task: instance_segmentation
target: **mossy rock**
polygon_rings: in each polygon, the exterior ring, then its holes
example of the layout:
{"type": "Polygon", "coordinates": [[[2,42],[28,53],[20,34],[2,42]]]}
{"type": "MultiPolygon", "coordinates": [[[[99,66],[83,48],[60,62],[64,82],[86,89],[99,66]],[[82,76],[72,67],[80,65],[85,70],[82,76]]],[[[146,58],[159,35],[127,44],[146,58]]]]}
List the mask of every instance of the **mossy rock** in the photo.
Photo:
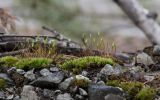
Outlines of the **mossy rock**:
{"type": "Polygon", "coordinates": [[[136,100],[154,100],[155,96],[156,96],[156,92],[155,89],[154,89],[150,87],[144,87],[144,88],[140,90],[138,94],[136,96],[136,100]]]}
{"type": "Polygon", "coordinates": [[[52,59],[46,58],[25,58],[18,61],[18,62],[13,65],[17,67],[16,68],[28,70],[29,69],[35,68],[36,69],[43,68],[48,66],[52,63],[52,59]]]}
{"type": "Polygon", "coordinates": [[[17,61],[18,63],[18,58],[16,57],[10,56],[7,56],[0,58],[0,63],[2,66],[13,67],[13,63],[14,65],[17,61]]]}
{"type": "Polygon", "coordinates": [[[74,72],[79,72],[85,69],[94,68],[103,67],[107,64],[113,65],[114,63],[114,61],[110,58],[105,58],[97,56],[86,56],[88,57],[83,57],[75,59],[68,61],[67,61],[61,65],[61,67],[62,69],[74,72]]]}
{"type": "Polygon", "coordinates": [[[128,93],[131,98],[135,100],[153,100],[154,97],[156,93],[155,94],[155,89],[152,88],[148,86],[145,86],[143,83],[139,82],[125,82],[118,80],[109,80],[107,83],[107,85],[116,87],[120,87],[121,88],[128,93]]]}
{"type": "Polygon", "coordinates": [[[5,88],[6,84],[6,81],[4,79],[0,78],[0,89],[1,89],[5,88]]]}

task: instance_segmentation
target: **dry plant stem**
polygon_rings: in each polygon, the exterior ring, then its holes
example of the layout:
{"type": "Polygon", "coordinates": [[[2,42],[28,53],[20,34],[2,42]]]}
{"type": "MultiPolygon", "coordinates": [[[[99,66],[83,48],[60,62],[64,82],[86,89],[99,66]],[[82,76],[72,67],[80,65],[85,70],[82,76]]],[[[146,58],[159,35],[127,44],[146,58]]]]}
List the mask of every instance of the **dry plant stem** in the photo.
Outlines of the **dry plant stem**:
{"type": "Polygon", "coordinates": [[[138,27],[143,31],[150,41],[154,44],[159,44],[160,46],[160,28],[159,24],[152,18],[147,16],[149,15],[147,14],[150,14],[147,10],[142,7],[137,0],[114,0],[122,9],[129,17],[135,24],[138,27]]]}

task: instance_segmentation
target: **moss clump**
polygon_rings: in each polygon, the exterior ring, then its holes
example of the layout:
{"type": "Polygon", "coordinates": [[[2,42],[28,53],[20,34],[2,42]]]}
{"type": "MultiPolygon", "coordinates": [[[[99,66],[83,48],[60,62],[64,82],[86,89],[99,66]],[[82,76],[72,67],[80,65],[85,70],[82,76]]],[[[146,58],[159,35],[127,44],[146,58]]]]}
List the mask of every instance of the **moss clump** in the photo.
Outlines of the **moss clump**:
{"type": "Polygon", "coordinates": [[[156,92],[153,88],[149,87],[144,87],[136,96],[136,100],[154,100],[155,95],[156,97],[156,92]]]}
{"type": "Polygon", "coordinates": [[[0,89],[3,89],[6,85],[6,81],[4,79],[0,78],[0,89]]]}
{"type": "Polygon", "coordinates": [[[74,78],[73,85],[76,86],[86,88],[89,84],[90,82],[91,84],[91,80],[88,80],[90,79],[81,75],[76,75],[75,80],[74,78]]]}
{"type": "Polygon", "coordinates": [[[133,98],[135,100],[153,100],[153,99],[156,94],[155,90],[152,88],[148,86],[145,86],[143,83],[139,82],[122,82],[119,80],[109,80],[107,83],[107,85],[116,87],[120,87],[121,88],[129,94],[131,98],[133,98]]]}
{"type": "Polygon", "coordinates": [[[0,63],[2,66],[13,67],[13,63],[14,65],[18,60],[18,58],[16,57],[11,56],[8,56],[0,58],[0,63]]]}
{"type": "Polygon", "coordinates": [[[110,58],[106,58],[95,56],[87,56],[89,57],[84,57],[76,59],[75,59],[68,61],[61,65],[61,68],[65,70],[68,70],[74,72],[78,72],[83,70],[84,69],[93,68],[106,66],[104,65],[109,64],[113,65],[114,63],[112,59],[110,58]]]}
{"type": "Polygon", "coordinates": [[[22,69],[26,69],[29,70],[27,69],[38,68],[42,68],[47,66],[51,64],[52,63],[52,59],[46,58],[26,58],[19,60],[16,64],[15,62],[15,66],[18,68],[22,69]]]}

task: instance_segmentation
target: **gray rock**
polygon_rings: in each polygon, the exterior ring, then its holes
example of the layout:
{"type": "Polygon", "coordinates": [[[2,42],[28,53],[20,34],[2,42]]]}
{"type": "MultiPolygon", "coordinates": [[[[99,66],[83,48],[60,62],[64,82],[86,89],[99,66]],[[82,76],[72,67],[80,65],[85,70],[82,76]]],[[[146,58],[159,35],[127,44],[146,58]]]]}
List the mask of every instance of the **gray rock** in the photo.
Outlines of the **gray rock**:
{"type": "Polygon", "coordinates": [[[100,81],[96,83],[99,85],[106,85],[104,81],[100,81]]]}
{"type": "Polygon", "coordinates": [[[16,96],[12,99],[15,100],[20,100],[20,96],[16,96]]]}
{"type": "Polygon", "coordinates": [[[114,71],[113,66],[112,66],[108,64],[107,64],[101,69],[100,74],[107,75],[112,75],[114,71]]]}
{"type": "Polygon", "coordinates": [[[101,76],[105,76],[105,77],[109,75],[114,75],[112,74],[117,75],[121,73],[122,73],[122,69],[120,65],[118,65],[114,66],[114,67],[108,64],[107,64],[101,69],[100,74],[100,78],[101,76]]]}
{"type": "Polygon", "coordinates": [[[6,99],[9,100],[13,100],[14,96],[13,94],[9,94],[9,96],[8,94],[6,99]]]}
{"type": "Polygon", "coordinates": [[[43,76],[47,76],[52,73],[47,69],[45,68],[41,70],[40,69],[40,74],[43,76]]]}
{"type": "Polygon", "coordinates": [[[132,63],[132,57],[129,55],[125,53],[116,53],[114,56],[118,59],[122,61],[127,64],[132,63]]]}
{"type": "Polygon", "coordinates": [[[82,71],[82,75],[85,76],[89,75],[88,74],[88,72],[86,71],[82,71]]]}
{"type": "Polygon", "coordinates": [[[1,100],[5,99],[5,93],[2,91],[0,91],[0,99],[3,99],[1,100]]]}
{"type": "Polygon", "coordinates": [[[84,89],[80,88],[79,87],[79,91],[80,95],[85,96],[89,95],[88,94],[84,89]]]}
{"type": "Polygon", "coordinates": [[[55,97],[55,92],[51,90],[47,89],[44,89],[43,92],[44,97],[49,97],[50,99],[54,99],[55,97]]]}
{"type": "Polygon", "coordinates": [[[66,94],[60,94],[58,95],[56,100],[74,100],[69,93],[64,93],[66,94]]]}
{"type": "Polygon", "coordinates": [[[54,72],[58,72],[59,70],[60,69],[56,67],[52,67],[51,66],[50,71],[54,72]]]}
{"type": "Polygon", "coordinates": [[[105,96],[105,100],[127,100],[121,96],[112,94],[109,94],[105,96]]]}
{"type": "Polygon", "coordinates": [[[56,88],[58,84],[62,81],[64,77],[64,73],[62,72],[54,72],[56,73],[48,74],[50,75],[40,77],[34,81],[30,83],[31,85],[43,88],[56,88]]]}
{"type": "Polygon", "coordinates": [[[136,57],[136,62],[142,64],[146,65],[147,66],[153,64],[154,64],[154,63],[151,57],[147,54],[143,52],[141,53],[139,53],[136,57]]]}
{"type": "Polygon", "coordinates": [[[20,69],[16,69],[17,73],[22,74],[20,75],[24,75],[26,72],[24,70],[20,69]]]}
{"type": "Polygon", "coordinates": [[[36,92],[34,91],[34,87],[29,85],[25,85],[23,88],[21,95],[21,100],[39,100],[39,97],[38,97],[36,92]]]}
{"type": "Polygon", "coordinates": [[[13,74],[12,73],[16,72],[16,67],[11,67],[11,68],[7,70],[8,75],[9,74],[13,74]]]}
{"type": "Polygon", "coordinates": [[[75,78],[77,80],[83,80],[85,82],[91,83],[91,80],[87,77],[80,75],[76,75],[75,78]]]}
{"type": "Polygon", "coordinates": [[[36,78],[35,74],[33,73],[34,71],[34,69],[31,70],[26,72],[24,76],[26,78],[30,80],[35,80],[36,78]]]}
{"type": "Polygon", "coordinates": [[[153,81],[155,78],[155,76],[148,75],[144,75],[144,79],[149,82],[153,81]]]}
{"type": "Polygon", "coordinates": [[[78,94],[76,94],[75,99],[76,100],[85,100],[84,97],[78,94]]]}
{"type": "Polygon", "coordinates": [[[10,83],[13,83],[13,81],[8,75],[4,73],[0,73],[0,78],[1,78],[5,80],[10,83]]]}
{"type": "Polygon", "coordinates": [[[106,86],[102,85],[91,84],[88,89],[89,100],[105,100],[104,97],[108,94],[122,95],[123,93],[124,92],[120,89],[115,87],[110,86],[106,86]]]}
{"type": "Polygon", "coordinates": [[[76,78],[71,77],[66,79],[61,83],[59,84],[59,88],[62,90],[67,90],[70,85],[72,84],[75,79],[76,78]]]}
{"type": "Polygon", "coordinates": [[[156,45],[155,47],[154,45],[153,53],[154,55],[159,56],[160,56],[160,45],[156,45]]]}

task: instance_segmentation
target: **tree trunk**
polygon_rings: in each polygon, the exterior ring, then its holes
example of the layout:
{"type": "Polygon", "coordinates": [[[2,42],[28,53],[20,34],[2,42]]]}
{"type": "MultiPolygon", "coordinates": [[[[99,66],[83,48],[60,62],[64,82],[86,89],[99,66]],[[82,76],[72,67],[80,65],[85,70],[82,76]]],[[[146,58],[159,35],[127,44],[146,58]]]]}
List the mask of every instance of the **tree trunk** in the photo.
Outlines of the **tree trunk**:
{"type": "Polygon", "coordinates": [[[135,24],[138,27],[143,31],[150,41],[154,44],[159,44],[160,46],[160,28],[159,24],[155,21],[155,19],[149,16],[151,13],[142,7],[138,1],[136,0],[114,0],[122,9],[129,17],[135,24]]]}

